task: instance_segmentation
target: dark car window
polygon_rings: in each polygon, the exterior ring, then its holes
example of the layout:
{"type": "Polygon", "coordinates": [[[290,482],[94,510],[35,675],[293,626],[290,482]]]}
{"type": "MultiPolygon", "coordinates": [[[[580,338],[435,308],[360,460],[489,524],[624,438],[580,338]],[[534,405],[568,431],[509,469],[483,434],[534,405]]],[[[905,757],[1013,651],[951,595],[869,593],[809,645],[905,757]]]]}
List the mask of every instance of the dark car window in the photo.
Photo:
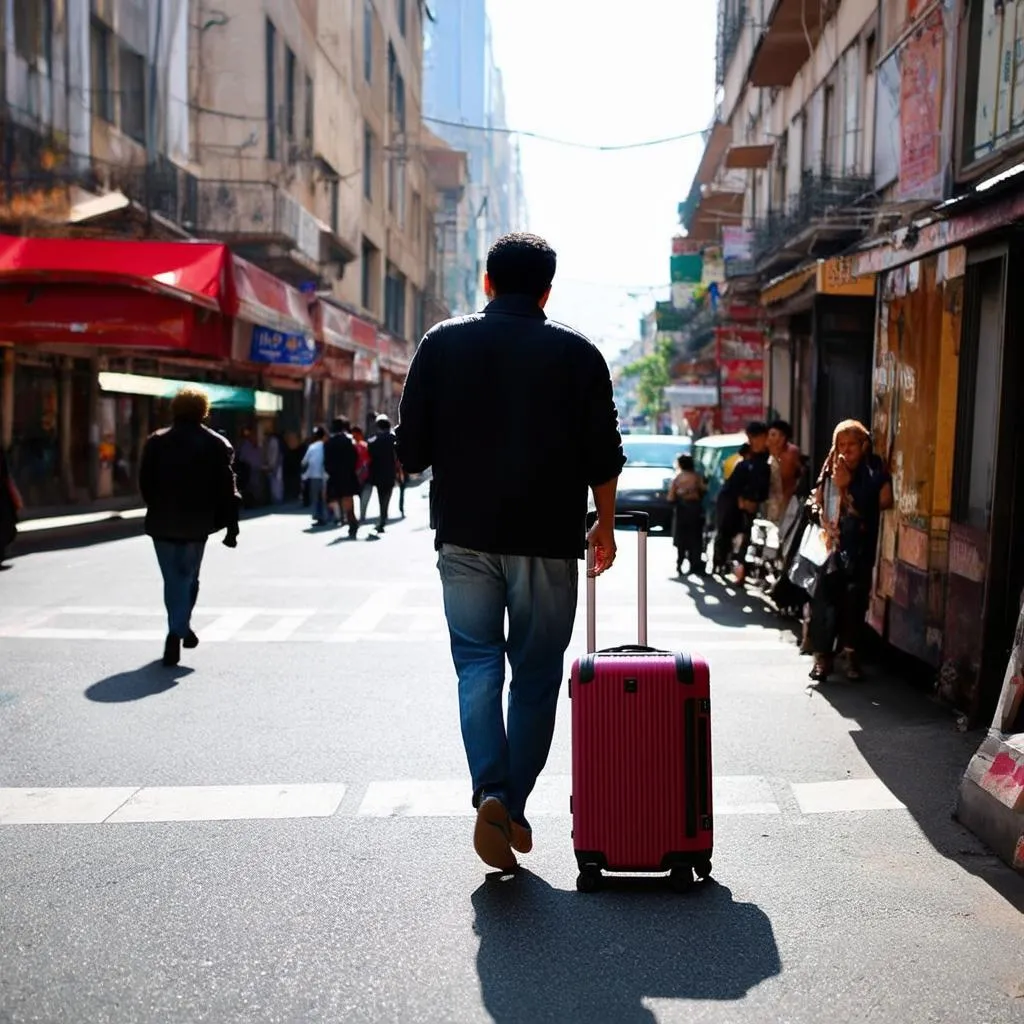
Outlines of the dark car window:
{"type": "Polygon", "coordinates": [[[639,467],[664,468],[673,468],[678,455],[688,453],[691,447],[689,443],[681,439],[679,443],[674,445],[649,441],[632,440],[627,437],[623,439],[623,448],[628,466],[639,467]]]}

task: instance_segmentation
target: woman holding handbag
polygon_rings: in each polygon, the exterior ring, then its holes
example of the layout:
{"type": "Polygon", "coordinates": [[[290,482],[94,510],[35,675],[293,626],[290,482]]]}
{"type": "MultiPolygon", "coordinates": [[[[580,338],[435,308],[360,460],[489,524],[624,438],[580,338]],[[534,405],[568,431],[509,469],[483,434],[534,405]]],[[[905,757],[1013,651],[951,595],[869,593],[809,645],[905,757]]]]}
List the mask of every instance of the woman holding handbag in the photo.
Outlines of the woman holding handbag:
{"type": "Polygon", "coordinates": [[[845,659],[847,679],[862,679],[858,643],[867,607],[879,533],[881,513],[893,507],[892,480],[882,460],[871,451],[870,432],[857,420],[844,420],[835,428],[831,449],[810,505],[811,520],[824,534],[826,557],[819,568],[812,598],[809,637],[815,657],[811,678],[823,682],[832,674],[837,647],[845,659]]]}
{"type": "Polygon", "coordinates": [[[6,550],[14,540],[17,533],[17,525],[18,515],[23,507],[23,501],[11,475],[5,453],[0,448],[0,567],[3,564],[6,550]]]}

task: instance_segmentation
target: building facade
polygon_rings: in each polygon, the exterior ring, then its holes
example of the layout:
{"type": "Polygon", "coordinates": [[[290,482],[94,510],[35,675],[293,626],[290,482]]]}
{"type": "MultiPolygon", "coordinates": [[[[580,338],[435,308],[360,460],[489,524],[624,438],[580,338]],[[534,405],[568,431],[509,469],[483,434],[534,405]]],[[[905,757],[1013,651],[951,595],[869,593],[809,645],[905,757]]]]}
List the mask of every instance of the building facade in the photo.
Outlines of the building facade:
{"type": "Polygon", "coordinates": [[[468,183],[466,191],[467,217],[464,231],[460,227],[452,260],[458,269],[448,291],[452,310],[461,313],[480,308],[485,299],[482,293],[483,266],[488,246],[500,235],[525,228],[526,210],[519,151],[506,123],[504,87],[501,73],[495,64],[485,0],[442,0],[429,6],[432,14],[425,27],[425,112],[430,129],[455,149],[467,153],[468,183]]]}
{"type": "Polygon", "coordinates": [[[343,413],[361,424],[377,411],[394,414],[411,354],[426,327],[445,316],[435,225],[441,199],[430,176],[430,147],[421,122],[424,6],[414,0],[369,0],[351,5],[317,0],[8,0],[0,5],[4,41],[0,112],[6,157],[0,170],[0,225],[4,254],[0,267],[0,437],[31,508],[133,496],[141,443],[166,412],[164,390],[185,379],[224,389],[214,417],[233,437],[248,425],[259,436],[275,432],[296,441],[316,422],[343,413]],[[168,285],[167,274],[198,281],[205,270],[173,243],[196,239],[211,243],[205,257],[222,275],[198,294],[168,285]],[[39,287],[52,313],[46,324],[30,312],[39,287]],[[70,248],[16,245],[16,238],[63,240],[70,248]],[[134,311],[133,334],[116,329],[118,308],[134,311]],[[129,248],[74,248],[73,242],[124,242],[129,248]]]}

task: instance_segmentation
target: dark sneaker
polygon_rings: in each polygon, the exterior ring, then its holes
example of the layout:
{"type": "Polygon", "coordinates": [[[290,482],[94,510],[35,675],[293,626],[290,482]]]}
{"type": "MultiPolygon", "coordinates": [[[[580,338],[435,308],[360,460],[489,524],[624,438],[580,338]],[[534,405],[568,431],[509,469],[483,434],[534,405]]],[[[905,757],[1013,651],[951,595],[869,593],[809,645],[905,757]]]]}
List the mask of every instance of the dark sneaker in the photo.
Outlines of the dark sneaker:
{"type": "Polygon", "coordinates": [[[199,644],[199,639],[193,630],[189,629],[189,630],[182,642],[182,646],[187,649],[195,649],[199,644]]]}
{"type": "Polygon", "coordinates": [[[474,836],[474,848],[481,860],[490,867],[506,871],[514,870],[517,866],[517,861],[512,851],[511,837],[512,825],[507,808],[499,798],[491,796],[482,800],[478,808],[474,836]]]}
{"type": "Polygon", "coordinates": [[[512,849],[518,853],[527,854],[531,852],[533,847],[532,829],[513,820],[511,820],[510,837],[512,849]]]}
{"type": "Polygon", "coordinates": [[[168,634],[165,644],[162,661],[163,665],[167,667],[172,667],[177,666],[180,662],[180,652],[181,642],[180,638],[172,634],[168,634]]]}

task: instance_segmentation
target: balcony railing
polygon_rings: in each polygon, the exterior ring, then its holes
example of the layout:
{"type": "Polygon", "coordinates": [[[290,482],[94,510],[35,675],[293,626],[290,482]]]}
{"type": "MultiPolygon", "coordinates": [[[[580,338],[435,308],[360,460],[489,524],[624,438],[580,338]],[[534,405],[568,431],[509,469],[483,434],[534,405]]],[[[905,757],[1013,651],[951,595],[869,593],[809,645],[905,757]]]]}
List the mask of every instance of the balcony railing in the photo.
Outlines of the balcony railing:
{"type": "Polygon", "coordinates": [[[790,251],[798,255],[811,255],[816,244],[830,245],[866,227],[866,215],[876,200],[873,178],[857,174],[816,174],[805,172],[798,192],[790,197],[784,209],[771,211],[755,225],[753,247],[754,262],[761,267],[778,255],[790,251]]]}
{"type": "Polygon", "coordinates": [[[201,234],[230,241],[240,241],[248,243],[276,243],[295,250],[312,263],[320,264],[323,260],[321,223],[296,200],[273,183],[217,180],[206,179],[197,183],[198,208],[197,231],[201,234]]]}
{"type": "Polygon", "coordinates": [[[737,49],[747,20],[747,8],[745,0],[741,0],[738,11],[735,0],[719,0],[717,37],[716,42],[716,85],[723,86],[731,60],[737,49]]]}

